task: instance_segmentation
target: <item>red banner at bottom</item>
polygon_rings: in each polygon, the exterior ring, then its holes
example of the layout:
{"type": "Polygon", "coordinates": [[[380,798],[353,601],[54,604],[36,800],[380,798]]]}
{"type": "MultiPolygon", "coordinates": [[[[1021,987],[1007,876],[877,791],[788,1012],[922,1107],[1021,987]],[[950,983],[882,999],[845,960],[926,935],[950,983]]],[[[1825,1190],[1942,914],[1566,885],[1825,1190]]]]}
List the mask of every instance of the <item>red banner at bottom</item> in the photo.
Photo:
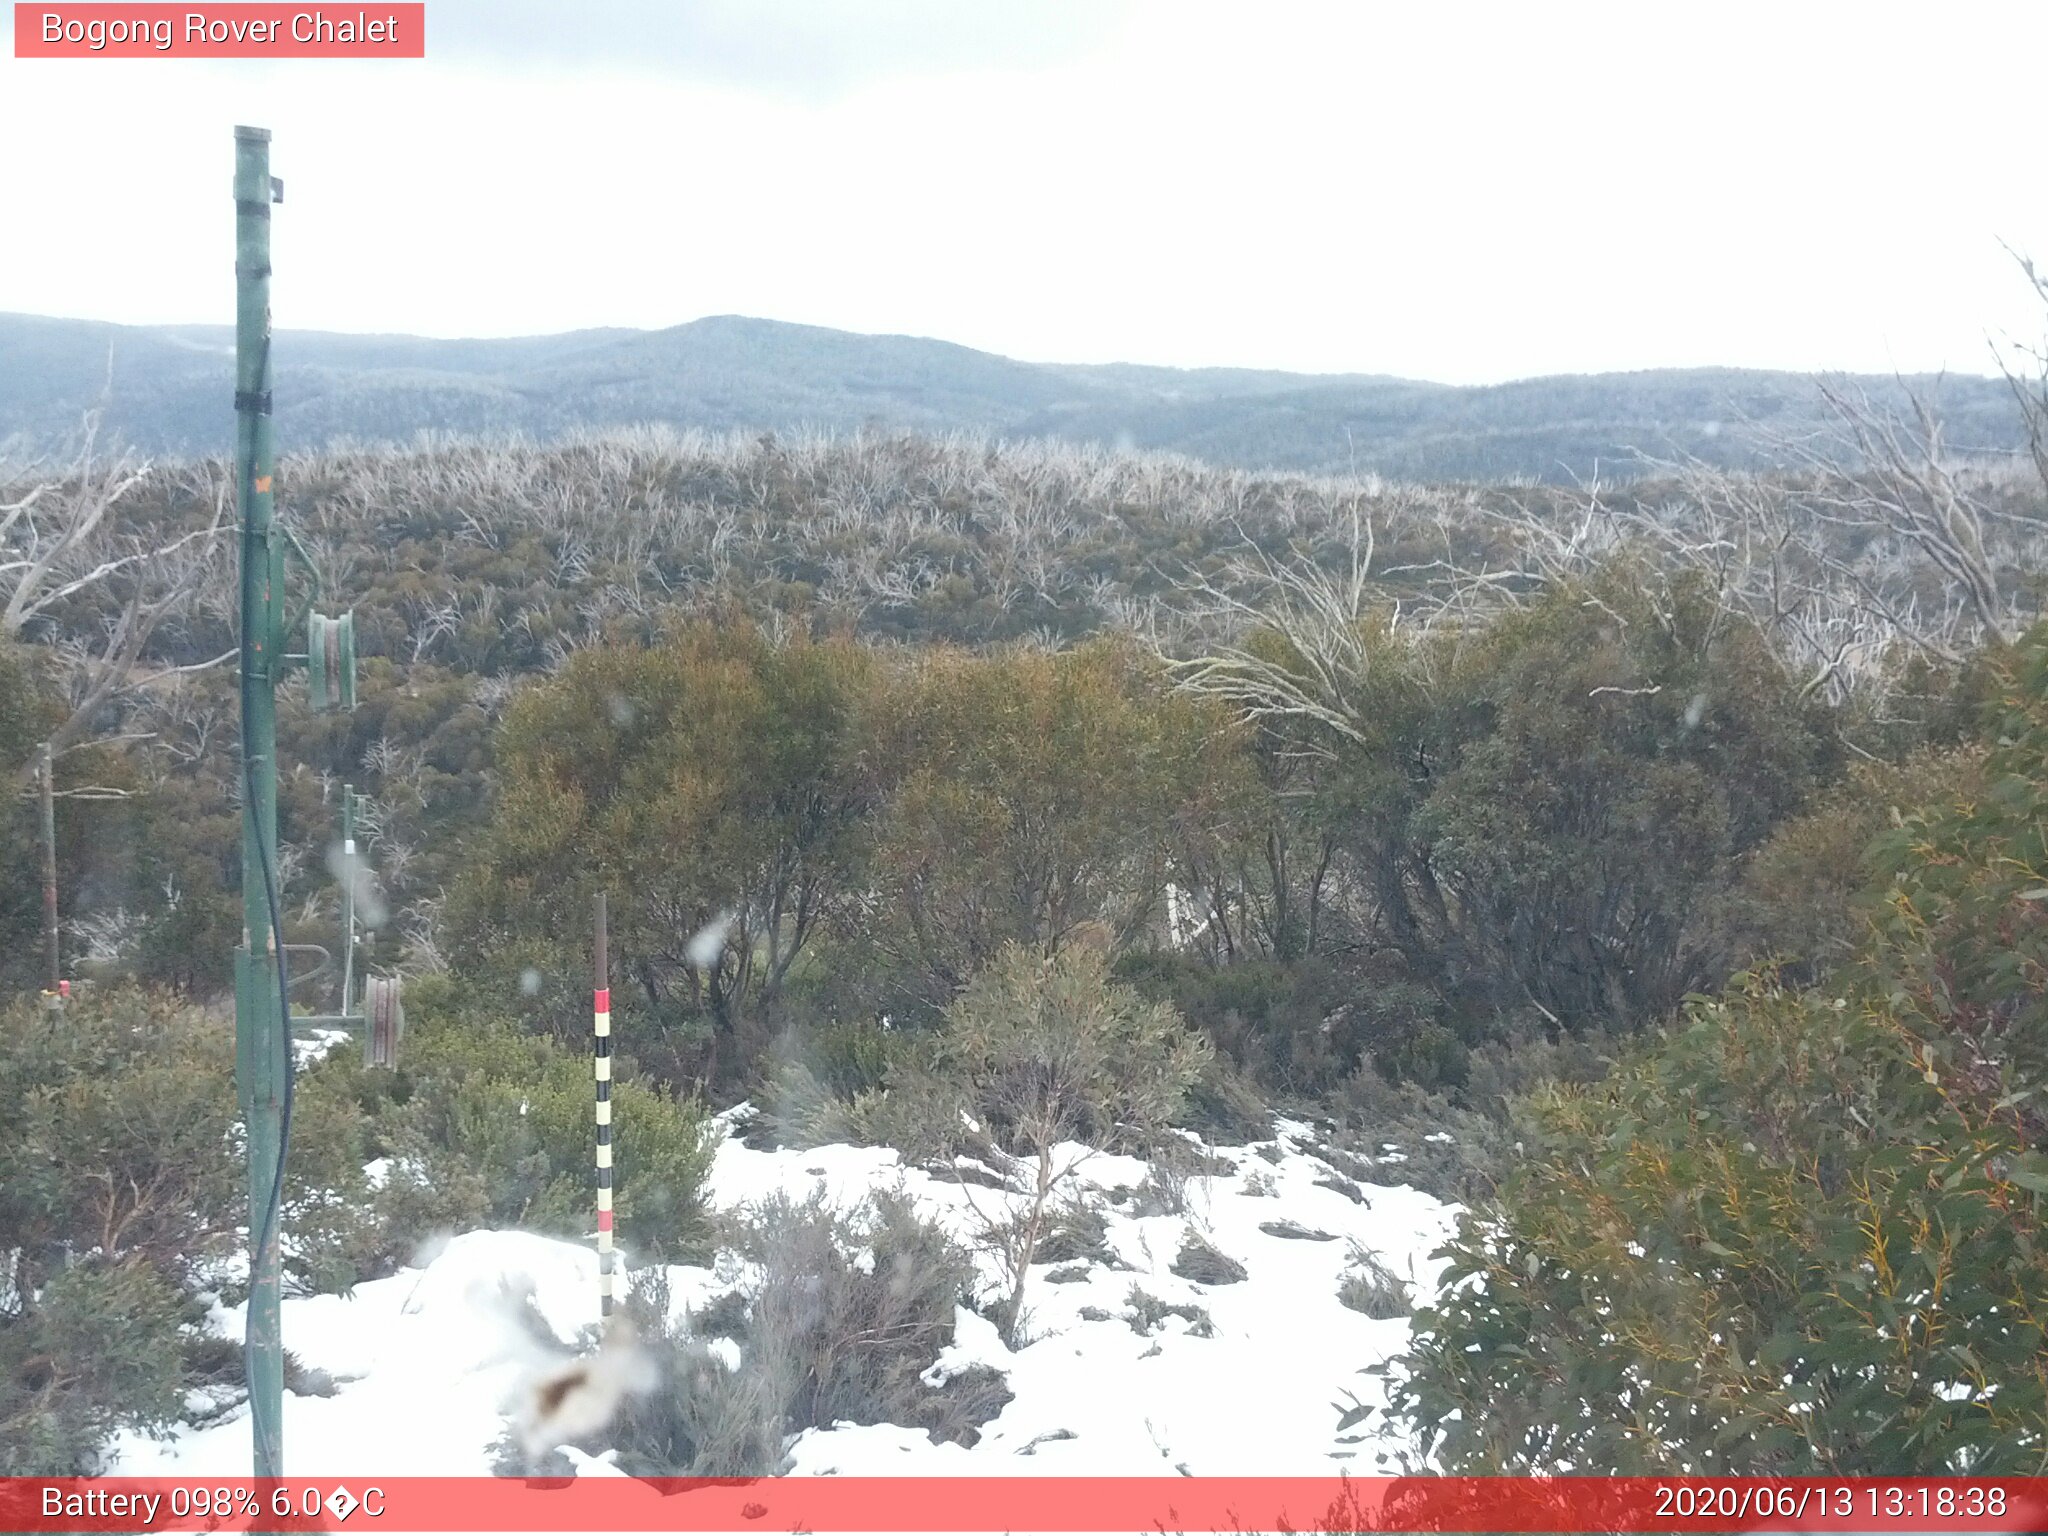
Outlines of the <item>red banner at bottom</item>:
{"type": "Polygon", "coordinates": [[[299,1531],[434,1532],[1047,1532],[1246,1533],[1267,1530],[1373,1532],[2048,1532],[2048,1478],[1985,1479],[1335,1478],[800,1477],[761,1480],[411,1478],[0,1480],[0,1529],[16,1532],[299,1531]]]}

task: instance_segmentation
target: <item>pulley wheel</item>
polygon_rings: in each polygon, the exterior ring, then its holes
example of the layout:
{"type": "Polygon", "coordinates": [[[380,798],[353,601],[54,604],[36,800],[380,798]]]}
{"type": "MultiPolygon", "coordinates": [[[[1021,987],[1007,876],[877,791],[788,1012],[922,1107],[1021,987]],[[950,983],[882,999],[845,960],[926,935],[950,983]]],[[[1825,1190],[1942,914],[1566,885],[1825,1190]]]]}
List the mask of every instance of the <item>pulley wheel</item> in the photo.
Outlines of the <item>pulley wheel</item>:
{"type": "Polygon", "coordinates": [[[364,1011],[367,1023],[366,1040],[366,1064],[373,1067],[395,1067],[398,1044],[403,1032],[404,1024],[399,977],[372,977],[365,980],[364,1011]]]}

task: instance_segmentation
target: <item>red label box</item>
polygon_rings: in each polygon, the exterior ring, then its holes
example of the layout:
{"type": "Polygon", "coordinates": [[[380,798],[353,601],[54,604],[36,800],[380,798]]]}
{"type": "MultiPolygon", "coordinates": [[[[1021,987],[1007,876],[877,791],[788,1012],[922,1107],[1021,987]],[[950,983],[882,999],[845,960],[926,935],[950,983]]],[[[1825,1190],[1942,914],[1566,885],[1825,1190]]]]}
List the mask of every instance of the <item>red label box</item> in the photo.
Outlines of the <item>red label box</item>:
{"type": "Polygon", "coordinates": [[[425,57],[425,3],[298,5],[268,3],[134,4],[35,4],[14,4],[14,51],[17,58],[421,58],[425,57]]]}

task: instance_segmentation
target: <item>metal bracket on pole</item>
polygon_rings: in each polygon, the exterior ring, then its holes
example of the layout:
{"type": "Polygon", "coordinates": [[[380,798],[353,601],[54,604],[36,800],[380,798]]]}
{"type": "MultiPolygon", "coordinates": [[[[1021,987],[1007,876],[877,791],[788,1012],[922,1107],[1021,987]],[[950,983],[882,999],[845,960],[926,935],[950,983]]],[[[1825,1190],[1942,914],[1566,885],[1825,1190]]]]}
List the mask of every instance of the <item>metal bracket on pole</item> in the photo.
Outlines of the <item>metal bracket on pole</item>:
{"type": "Polygon", "coordinates": [[[343,784],[341,861],[343,950],[340,1012],[333,1014],[296,1015],[294,1028],[312,1030],[341,1028],[363,1036],[365,1066],[394,1068],[404,1025],[401,980],[394,976],[372,976],[364,979],[359,1008],[355,982],[355,960],[358,941],[355,900],[360,868],[355,836],[355,819],[361,798],[350,785],[343,784]]]}

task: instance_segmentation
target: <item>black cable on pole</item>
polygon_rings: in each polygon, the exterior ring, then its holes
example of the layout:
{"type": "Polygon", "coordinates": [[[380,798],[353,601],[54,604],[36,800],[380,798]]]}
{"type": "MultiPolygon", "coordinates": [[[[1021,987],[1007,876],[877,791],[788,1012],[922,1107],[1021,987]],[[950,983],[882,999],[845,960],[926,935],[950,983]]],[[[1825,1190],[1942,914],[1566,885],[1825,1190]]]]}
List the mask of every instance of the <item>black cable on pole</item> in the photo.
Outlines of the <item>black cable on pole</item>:
{"type": "MultiPolygon", "coordinates": [[[[285,929],[276,898],[276,878],[270,867],[270,852],[260,837],[256,842],[256,862],[262,863],[262,894],[270,910],[270,940],[276,949],[276,989],[279,993],[279,1030],[285,1053],[285,1097],[276,1126],[276,1167],[270,1177],[270,1202],[262,1214],[262,1240],[255,1244],[259,1254],[269,1246],[285,1204],[285,1153],[291,1149],[291,1091],[300,1069],[291,1049],[291,970],[285,961],[285,929]]],[[[244,764],[244,783],[253,803],[257,782],[251,764],[244,764]]]]}
{"type": "MultiPolygon", "coordinates": [[[[289,968],[282,929],[281,906],[270,848],[259,823],[253,837],[262,874],[279,987],[280,1027],[284,1088],[281,1102],[278,1147],[271,1188],[252,1256],[249,1301],[245,1309],[245,1368],[253,1382],[255,1273],[271,1242],[279,1238],[285,1164],[289,1148],[295,1081],[295,1058],[291,1029],[289,968]]],[[[257,819],[256,757],[249,751],[247,677],[245,668],[242,708],[245,803],[253,820],[257,819]]],[[[266,383],[269,378],[270,336],[264,335],[257,376],[266,383]]],[[[280,1305],[282,1297],[282,1258],[279,1254],[280,1305]]],[[[267,413],[269,406],[267,394],[260,408],[267,413]]],[[[253,1150],[254,1137],[245,1126],[253,1150]]],[[[237,410],[245,406],[238,394],[237,410]]]]}
{"type": "MultiPolygon", "coordinates": [[[[295,1066],[290,1019],[288,962],[282,936],[281,911],[274,872],[264,837],[255,838],[272,929],[272,939],[280,992],[280,1026],[284,1073],[284,1090],[281,1103],[279,1142],[271,1189],[252,1256],[249,1302],[245,1306],[245,1370],[249,1368],[254,1350],[253,1327],[256,1268],[276,1237],[280,1223],[285,1163],[289,1147],[295,1078],[295,1066]]],[[[247,754],[245,739],[244,790],[252,807],[255,799],[254,760],[247,754]]],[[[280,1253],[280,1300],[282,1291],[282,1266],[280,1253]]]]}

